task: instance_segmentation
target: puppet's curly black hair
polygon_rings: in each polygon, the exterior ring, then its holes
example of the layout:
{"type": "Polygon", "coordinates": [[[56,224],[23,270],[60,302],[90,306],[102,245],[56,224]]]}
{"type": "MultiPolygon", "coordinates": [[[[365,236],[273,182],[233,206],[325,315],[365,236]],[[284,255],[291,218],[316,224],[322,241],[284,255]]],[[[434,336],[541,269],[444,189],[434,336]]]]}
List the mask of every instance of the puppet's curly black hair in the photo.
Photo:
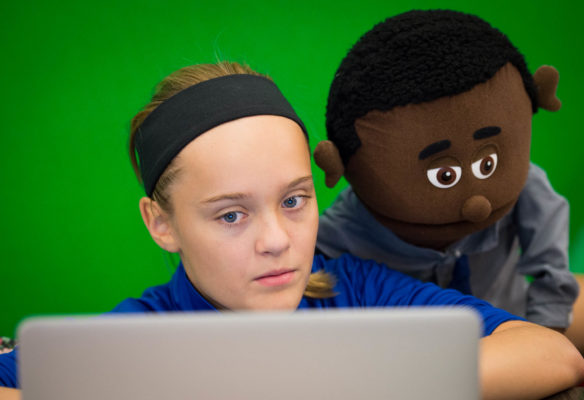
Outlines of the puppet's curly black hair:
{"type": "Polygon", "coordinates": [[[523,57],[505,35],[477,16],[449,10],[414,10],[389,18],[375,26],[358,40],[341,63],[334,77],[329,93],[326,116],[326,125],[329,139],[334,142],[345,165],[361,144],[354,127],[355,120],[374,110],[386,111],[398,106],[422,103],[446,96],[460,94],[492,78],[499,69],[509,62],[516,67],[522,77],[526,91],[531,100],[534,114],[538,108],[536,87],[523,57]]]}

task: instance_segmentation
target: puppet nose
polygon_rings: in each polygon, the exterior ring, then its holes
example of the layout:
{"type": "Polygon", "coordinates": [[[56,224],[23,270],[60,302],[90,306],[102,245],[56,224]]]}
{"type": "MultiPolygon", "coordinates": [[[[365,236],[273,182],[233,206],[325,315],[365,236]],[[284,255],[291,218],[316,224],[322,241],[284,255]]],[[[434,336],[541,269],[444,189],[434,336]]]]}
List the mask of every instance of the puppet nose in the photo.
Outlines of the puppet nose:
{"type": "Polygon", "coordinates": [[[485,220],[490,214],[492,210],[491,204],[488,199],[483,196],[476,195],[467,199],[464,203],[461,210],[462,216],[465,220],[472,222],[480,222],[485,220]]]}

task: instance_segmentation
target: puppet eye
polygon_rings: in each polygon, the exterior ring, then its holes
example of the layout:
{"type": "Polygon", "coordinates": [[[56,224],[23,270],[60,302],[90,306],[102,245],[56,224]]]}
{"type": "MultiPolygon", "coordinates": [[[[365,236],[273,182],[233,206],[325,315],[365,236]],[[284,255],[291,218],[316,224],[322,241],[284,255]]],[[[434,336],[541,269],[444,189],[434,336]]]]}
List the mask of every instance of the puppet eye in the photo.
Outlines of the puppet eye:
{"type": "Polygon", "coordinates": [[[498,158],[496,153],[493,153],[479,160],[474,162],[471,166],[473,174],[479,179],[487,179],[492,175],[495,170],[497,166],[498,158]]]}
{"type": "Polygon", "coordinates": [[[460,179],[461,175],[461,167],[457,166],[446,166],[444,167],[433,168],[427,170],[427,176],[429,181],[436,187],[445,189],[452,187],[457,184],[460,179]]]}

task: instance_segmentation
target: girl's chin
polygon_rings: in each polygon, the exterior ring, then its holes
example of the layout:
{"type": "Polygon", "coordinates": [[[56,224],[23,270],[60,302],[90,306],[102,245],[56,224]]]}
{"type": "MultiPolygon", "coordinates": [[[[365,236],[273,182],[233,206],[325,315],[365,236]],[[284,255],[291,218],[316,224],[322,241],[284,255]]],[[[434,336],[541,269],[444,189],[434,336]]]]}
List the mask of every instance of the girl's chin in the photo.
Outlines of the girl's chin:
{"type": "Polygon", "coordinates": [[[293,311],[297,309],[302,297],[303,293],[298,290],[294,291],[290,289],[283,293],[274,293],[262,296],[255,301],[250,307],[249,310],[262,310],[267,311],[271,310],[276,311],[293,311]]]}

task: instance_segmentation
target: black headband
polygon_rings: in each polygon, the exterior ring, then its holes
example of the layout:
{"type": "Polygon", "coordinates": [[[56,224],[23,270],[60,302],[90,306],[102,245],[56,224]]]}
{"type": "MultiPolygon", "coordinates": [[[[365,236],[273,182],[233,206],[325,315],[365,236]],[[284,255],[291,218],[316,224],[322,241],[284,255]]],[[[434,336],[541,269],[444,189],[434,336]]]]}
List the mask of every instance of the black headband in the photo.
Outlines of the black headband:
{"type": "Polygon", "coordinates": [[[184,147],[198,136],[218,125],[240,118],[257,115],[275,115],[285,117],[297,122],[308,139],[306,128],[289,103],[272,81],[264,77],[246,74],[237,74],[211,79],[186,88],[162,103],[147,117],[138,129],[135,140],[135,146],[138,153],[140,168],[146,194],[151,196],[158,179],[169,164],[184,147]]]}

